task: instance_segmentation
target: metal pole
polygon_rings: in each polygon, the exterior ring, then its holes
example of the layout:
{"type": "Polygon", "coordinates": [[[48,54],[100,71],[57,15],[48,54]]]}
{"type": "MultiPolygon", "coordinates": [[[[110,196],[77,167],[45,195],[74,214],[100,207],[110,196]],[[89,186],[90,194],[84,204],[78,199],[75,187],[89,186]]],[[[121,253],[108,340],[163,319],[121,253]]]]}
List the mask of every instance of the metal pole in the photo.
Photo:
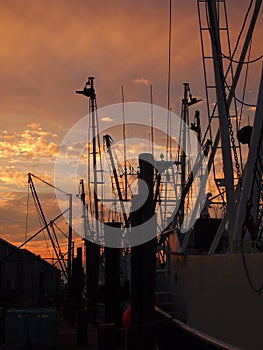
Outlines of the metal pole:
{"type": "Polygon", "coordinates": [[[72,269],[72,194],[68,194],[69,207],[69,211],[68,230],[68,262],[67,266],[68,274],[68,281],[69,289],[71,285],[72,269]]]}
{"type": "Polygon", "coordinates": [[[122,138],[123,136],[123,142],[124,166],[124,196],[126,202],[127,200],[128,183],[127,174],[127,159],[126,140],[126,129],[125,110],[125,103],[124,92],[124,88],[122,85],[122,109],[123,123],[123,127],[122,131],[123,133],[122,138]]]}

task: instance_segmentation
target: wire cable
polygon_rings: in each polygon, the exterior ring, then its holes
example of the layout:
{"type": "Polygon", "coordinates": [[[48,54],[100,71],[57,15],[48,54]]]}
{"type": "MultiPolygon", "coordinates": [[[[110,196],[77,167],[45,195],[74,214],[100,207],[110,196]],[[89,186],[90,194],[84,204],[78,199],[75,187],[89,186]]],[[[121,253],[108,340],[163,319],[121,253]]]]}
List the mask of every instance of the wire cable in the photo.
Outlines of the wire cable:
{"type": "MultiPolygon", "coordinates": [[[[232,55],[231,59],[233,59],[234,56],[239,45],[240,40],[246,24],[247,19],[251,9],[253,2],[253,0],[251,0],[244,18],[241,29],[238,36],[232,55]]],[[[217,106],[217,102],[214,106],[211,116],[209,118],[209,122],[206,131],[205,131],[201,145],[203,145],[206,139],[208,133],[211,127],[212,120],[214,116],[215,111],[217,106]]],[[[206,3],[206,19],[208,27],[210,27],[210,23],[208,13],[208,7],[206,3]]],[[[227,77],[229,70],[230,72],[231,65],[230,63],[225,74],[224,81],[226,82],[227,77]]],[[[222,55],[227,58],[229,58],[228,56],[223,54],[221,50],[219,50],[222,55]]],[[[211,35],[211,39],[214,43],[213,37],[211,35]]],[[[246,104],[242,103],[242,106],[246,104]]],[[[235,100],[238,101],[238,99],[235,100]]]]}
{"type": "Polygon", "coordinates": [[[37,179],[47,185],[54,189],[55,189],[67,195],[68,193],[57,187],[51,184],[35,175],[31,173],[29,173],[29,175],[37,179]]]}
{"type": "Polygon", "coordinates": [[[29,203],[30,189],[30,185],[28,184],[27,200],[26,209],[25,227],[25,241],[27,241],[28,224],[29,210],[29,203]]]}
{"type": "Polygon", "coordinates": [[[167,90],[167,126],[166,149],[166,160],[168,160],[169,138],[168,135],[169,135],[170,123],[170,100],[171,80],[171,46],[172,26],[172,0],[169,0],[169,19],[168,38],[168,71],[167,90]]]}
{"type": "Polygon", "coordinates": [[[251,64],[256,62],[262,59],[263,58],[263,54],[254,59],[247,61],[239,61],[234,59],[230,57],[229,57],[223,53],[221,51],[222,56],[231,62],[239,64],[239,63],[244,64],[251,64]]]}
{"type": "MultiPolygon", "coordinates": [[[[236,52],[240,42],[242,34],[245,28],[246,23],[253,4],[254,0],[251,0],[245,15],[236,43],[232,54],[230,58],[222,52],[222,50],[217,47],[217,43],[215,43],[213,38],[211,35],[211,40],[212,40],[214,45],[215,45],[218,52],[221,55],[225,58],[229,58],[230,62],[234,62],[238,63],[240,61],[235,61],[233,58],[236,52]]],[[[250,107],[256,107],[256,105],[254,104],[250,104],[240,99],[233,93],[228,85],[226,80],[228,72],[231,66],[231,64],[230,64],[227,70],[227,72],[224,78],[224,81],[225,85],[229,91],[231,96],[235,99],[234,100],[242,104],[243,105],[250,107]]],[[[208,8],[206,3],[206,18],[209,29],[210,27],[210,23],[208,13],[208,8]]],[[[244,61],[241,63],[245,64],[249,64],[249,61],[244,61]]],[[[263,54],[262,57],[259,57],[255,60],[258,60],[263,57],[263,54]]]]}
{"type": "Polygon", "coordinates": [[[240,32],[237,39],[236,45],[233,52],[232,57],[230,57],[227,55],[226,55],[221,51],[222,56],[227,59],[231,62],[239,64],[239,63],[244,64],[249,64],[254,63],[262,59],[263,58],[263,54],[252,60],[248,59],[248,61],[242,61],[236,60],[233,58],[235,53],[237,49],[242,35],[245,28],[246,23],[250,12],[253,4],[254,0],[251,0],[245,15],[240,32]]]}
{"type": "MultiPolygon", "coordinates": [[[[234,57],[235,54],[239,45],[241,38],[242,35],[246,25],[247,20],[253,4],[254,0],[251,0],[247,10],[242,24],[241,29],[238,36],[235,47],[231,56],[232,57],[230,57],[222,52],[222,50],[219,50],[220,54],[231,62],[244,64],[248,64],[256,62],[263,58],[263,54],[256,58],[252,60],[244,61],[235,60],[234,57]]],[[[208,10],[206,6],[206,15],[208,26],[210,27],[209,17],[208,14],[208,10]]]]}
{"type": "MultiPolygon", "coordinates": [[[[245,73],[244,83],[243,90],[242,99],[244,102],[245,97],[246,87],[247,86],[248,72],[249,65],[247,64],[246,70],[245,73]]],[[[240,121],[242,116],[244,104],[241,104],[240,117],[239,115],[240,121]]],[[[251,40],[249,49],[248,54],[248,59],[250,56],[252,44],[252,40],[251,40]]]]}
{"type": "Polygon", "coordinates": [[[235,100],[241,104],[249,107],[255,107],[258,105],[254,104],[250,104],[246,102],[245,101],[240,99],[237,97],[236,96],[231,90],[226,81],[225,80],[225,85],[229,91],[229,92],[234,99],[235,100]]]}

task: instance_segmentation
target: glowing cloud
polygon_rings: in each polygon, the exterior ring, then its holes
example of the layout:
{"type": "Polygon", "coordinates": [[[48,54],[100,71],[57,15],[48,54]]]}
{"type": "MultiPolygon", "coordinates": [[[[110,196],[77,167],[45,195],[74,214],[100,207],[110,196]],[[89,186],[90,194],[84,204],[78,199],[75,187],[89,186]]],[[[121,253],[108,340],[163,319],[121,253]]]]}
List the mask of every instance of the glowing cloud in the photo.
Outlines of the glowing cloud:
{"type": "Polygon", "coordinates": [[[103,117],[101,120],[101,121],[106,122],[111,122],[115,119],[108,117],[103,117]]]}
{"type": "Polygon", "coordinates": [[[136,84],[150,85],[151,82],[149,82],[151,81],[142,77],[141,78],[135,79],[132,81],[136,84]]]}
{"type": "Polygon", "coordinates": [[[37,123],[31,123],[30,129],[27,129],[21,132],[4,132],[0,133],[0,160],[6,159],[10,162],[16,163],[29,158],[33,160],[44,158],[52,158],[56,155],[58,147],[53,141],[56,136],[49,132],[42,130],[37,123]]]}

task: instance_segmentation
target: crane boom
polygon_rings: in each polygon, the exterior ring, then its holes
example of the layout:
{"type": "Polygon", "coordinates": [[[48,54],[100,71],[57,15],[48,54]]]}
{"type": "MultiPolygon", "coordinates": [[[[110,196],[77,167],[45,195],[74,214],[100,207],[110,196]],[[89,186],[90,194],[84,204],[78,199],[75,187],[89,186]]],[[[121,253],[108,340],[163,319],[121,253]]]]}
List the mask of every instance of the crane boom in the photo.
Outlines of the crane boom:
{"type": "Polygon", "coordinates": [[[123,217],[125,223],[125,227],[127,227],[129,226],[129,222],[125,209],[122,193],[118,176],[115,164],[111,146],[113,145],[113,141],[110,135],[106,134],[108,135],[104,135],[103,138],[107,153],[109,155],[110,165],[111,163],[111,168],[113,172],[113,176],[117,191],[117,194],[119,199],[123,217]]]}

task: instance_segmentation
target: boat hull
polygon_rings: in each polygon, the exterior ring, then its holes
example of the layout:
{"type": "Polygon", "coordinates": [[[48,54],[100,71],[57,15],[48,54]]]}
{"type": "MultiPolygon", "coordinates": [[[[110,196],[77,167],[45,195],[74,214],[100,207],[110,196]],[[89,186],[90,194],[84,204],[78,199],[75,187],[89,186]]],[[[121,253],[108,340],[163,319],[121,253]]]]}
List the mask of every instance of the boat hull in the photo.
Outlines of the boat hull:
{"type": "MultiPolygon", "coordinates": [[[[257,293],[252,290],[245,272],[241,254],[203,255],[170,255],[170,268],[171,284],[174,312],[177,317],[191,326],[207,334],[224,342],[243,349],[263,349],[263,335],[262,331],[263,317],[263,292],[257,293]]],[[[249,253],[251,254],[244,254],[249,273],[254,284],[258,287],[263,281],[263,254],[249,253]]]]}

